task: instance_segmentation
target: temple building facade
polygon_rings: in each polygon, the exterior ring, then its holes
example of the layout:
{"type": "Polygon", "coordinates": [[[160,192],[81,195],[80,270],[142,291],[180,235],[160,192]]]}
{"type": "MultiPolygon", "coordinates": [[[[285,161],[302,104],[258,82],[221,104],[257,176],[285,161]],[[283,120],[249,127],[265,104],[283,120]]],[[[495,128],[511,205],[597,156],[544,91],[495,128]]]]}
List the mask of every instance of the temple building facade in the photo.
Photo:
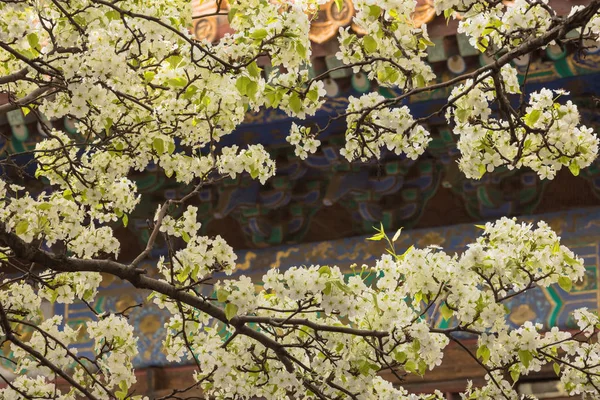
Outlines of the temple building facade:
{"type": "MultiPolygon", "coordinates": [[[[458,170],[456,138],[443,115],[429,120],[427,127],[433,139],[424,155],[416,160],[386,152],[378,162],[349,163],[338,153],[344,142],[344,123],[334,123],[320,139],[323,147],[302,161],[285,139],[292,120],[282,112],[271,110],[251,111],[236,132],[221,139],[227,144],[263,143],[276,160],[278,173],[264,185],[243,175],[203,188],[194,200],[204,235],[221,235],[238,253],[236,274],[250,276],[258,283],[267,269],[316,264],[337,265],[348,271],[351,264],[372,264],[384,251],[383,244],[365,240],[381,222],[388,232],[404,227],[397,247],[440,245],[449,253],[462,252],[481,232],[475,225],[507,215],[528,222],[545,221],[560,235],[564,243],[585,260],[587,275],[568,292],[558,287],[534,288],[509,303],[508,321],[516,327],[528,320],[569,329],[576,327],[570,315],[575,308],[598,309],[600,302],[600,159],[576,176],[562,169],[553,181],[541,180],[533,171],[499,169],[479,180],[468,179],[458,170]]],[[[128,284],[105,277],[93,307],[98,311],[121,311],[142,302],[146,306],[132,308],[127,312],[140,337],[137,360],[138,392],[158,398],[181,384],[191,382],[193,367],[189,365],[172,366],[161,351],[167,313],[146,299],[148,293],[130,291],[128,284]]],[[[568,46],[554,45],[520,58],[514,62],[527,93],[545,87],[566,89],[581,111],[583,123],[600,133],[600,48],[582,52],[568,46]]],[[[489,63],[456,29],[456,20],[447,23],[443,16],[436,16],[430,0],[420,0],[412,22],[426,25],[434,45],[427,58],[441,82],[489,63]]],[[[144,249],[149,233],[147,219],[165,199],[178,198],[183,188],[156,170],[149,169],[135,176],[143,200],[127,226],[117,229],[122,244],[121,261],[131,260],[144,249]]],[[[416,392],[442,390],[453,400],[469,380],[481,385],[485,372],[459,348],[450,344],[440,369],[396,383],[416,392]]],[[[310,72],[316,76],[341,64],[336,58],[338,28],[352,25],[353,8],[351,0],[344,0],[341,10],[331,1],[323,6],[311,28],[313,56],[310,72]]],[[[340,68],[323,79],[328,99],[323,108],[305,123],[325,125],[329,118],[345,110],[350,97],[374,90],[389,98],[401,92],[379,87],[362,73],[340,68]]],[[[17,110],[0,116],[0,153],[30,150],[44,136],[37,120],[17,110]]],[[[523,378],[518,390],[544,398],[567,398],[559,389],[553,368],[523,378]]],[[[416,118],[435,112],[449,96],[449,89],[440,89],[407,99],[406,104],[416,118]]],[[[226,15],[194,19],[192,30],[197,37],[215,41],[230,30],[226,15]]],[[[47,313],[64,315],[64,323],[76,325],[93,317],[86,304],[47,305],[47,313]]],[[[77,136],[73,121],[67,118],[42,122],[77,136]]],[[[586,1],[554,1],[550,2],[559,13],[567,13],[572,6],[586,1]]],[[[92,343],[82,329],[77,351],[82,355],[91,350],[92,343]]],[[[211,12],[210,3],[194,5],[194,16],[211,12]]],[[[166,247],[157,246],[152,253],[153,260],[166,253],[166,247]]],[[[263,60],[264,72],[270,74],[268,62],[263,60]]],[[[144,266],[152,272],[153,261],[144,266]]],[[[448,323],[440,318],[440,327],[448,323]]]]}

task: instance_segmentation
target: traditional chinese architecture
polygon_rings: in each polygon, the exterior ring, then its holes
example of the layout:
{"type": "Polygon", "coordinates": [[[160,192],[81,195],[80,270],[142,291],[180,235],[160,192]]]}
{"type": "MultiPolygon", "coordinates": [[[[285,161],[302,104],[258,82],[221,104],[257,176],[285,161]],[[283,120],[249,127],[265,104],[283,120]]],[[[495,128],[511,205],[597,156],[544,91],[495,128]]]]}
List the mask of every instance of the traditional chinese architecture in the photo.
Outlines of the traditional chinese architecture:
{"type": "MultiPolygon", "coordinates": [[[[264,186],[243,175],[203,189],[195,200],[205,235],[222,235],[238,252],[238,273],[258,277],[270,268],[317,263],[336,264],[344,268],[353,263],[371,263],[384,251],[380,244],[364,240],[380,222],[389,230],[405,227],[399,247],[437,245],[458,253],[479,234],[474,223],[508,215],[529,221],[546,220],[561,235],[564,242],[586,261],[587,277],[568,293],[557,287],[533,289],[510,304],[509,321],[516,325],[528,320],[571,328],[570,311],[583,306],[595,309],[599,307],[600,223],[600,159],[576,177],[562,170],[554,181],[541,181],[531,170],[493,172],[479,181],[469,180],[458,170],[456,140],[444,118],[431,119],[428,128],[434,137],[425,154],[416,161],[387,153],[379,163],[350,164],[338,154],[343,142],[344,125],[335,124],[320,138],[323,144],[320,150],[303,161],[297,158],[285,138],[292,120],[280,111],[265,110],[248,114],[243,125],[233,134],[223,139],[228,143],[263,143],[276,158],[278,174],[264,186]]],[[[514,62],[523,81],[529,64],[525,90],[530,91],[543,87],[568,89],[583,115],[584,124],[600,129],[597,98],[600,94],[600,49],[578,52],[573,48],[554,45],[514,62]]],[[[130,319],[140,333],[138,364],[140,391],[157,397],[191,377],[191,367],[162,367],[168,364],[160,348],[167,314],[151,304],[129,311],[130,319]]],[[[414,24],[427,24],[434,45],[427,58],[442,81],[490,62],[456,32],[456,21],[447,24],[443,17],[436,17],[430,0],[420,0],[414,16],[414,24]]],[[[118,228],[125,261],[142,251],[149,232],[146,220],[159,202],[176,197],[182,188],[157,171],[147,170],[136,177],[143,201],[127,227],[118,228]]],[[[340,27],[351,26],[354,9],[350,0],[344,0],[341,10],[332,1],[322,6],[310,30],[314,45],[311,72],[316,76],[341,64],[335,57],[337,46],[336,36],[340,27]]],[[[444,390],[450,399],[465,386],[466,378],[481,381],[485,372],[451,344],[442,367],[420,378],[411,378],[403,385],[412,390],[425,391],[444,390]]],[[[349,97],[375,90],[388,97],[397,93],[374,85],[364,74],[341,68],[325,78],[328,102],[309,123],[324,125],[330,117],[346,109],[349,97]]],[[[18,110],[0,116],[0,152],[20,152],[33,147],[42,134],[37,121],[18,110]]],[[[146,301],[144,294],[132,294],[124,284],[106,279],[93,307],[99,310],[121,310],[146,301]]],[[[193,32],[198,37],[214,41],[229,31],[225,3],[219,11],[206,5],[194,4],[195,15],[214,13],[224,14],[194,19],[193,32]]],[[[542,371],[538,376],[524,377],[521,393],[536,393],[539,398],[560,398],[552,371],[542,371]]],[[[435,112],[450,93],[444,89],[406,100],[415,118],[435,112]]],[[[76,324],[91,318],[91,312],[83,303],[70,306],[55,305],[49,312],[64,314],[66,324],[76,324]]],[[[72,120],[44,121],[77,136],[72,120]]],[[[553,8],[566,13],[572,6],[586,1],[556,1],[553,8]]],[[[84,353],[92,346],[82,330],[79,352],[84,353]]],[[[167,250],[158,246],[152,256],[157,257],[167,250]]]]}

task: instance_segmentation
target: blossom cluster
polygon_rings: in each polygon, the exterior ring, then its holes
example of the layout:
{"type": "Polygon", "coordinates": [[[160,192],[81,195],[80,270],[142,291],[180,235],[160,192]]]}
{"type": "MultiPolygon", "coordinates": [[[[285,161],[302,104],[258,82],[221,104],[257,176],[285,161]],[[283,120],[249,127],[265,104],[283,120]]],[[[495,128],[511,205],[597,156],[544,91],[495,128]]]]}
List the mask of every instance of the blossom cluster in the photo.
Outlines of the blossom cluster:
{"type": "MultiPolygon", "coordinates": [[[[141,200],[132,173],[156,166],[167,178],[196,187],[245,173],[265,184],[276,172],[276,163],[262,144],[228,145],[226,139],[244,120],[248,110],[275,109],[300,120],[316,113],[325,101],[324,83],[310,75],[310,20],[324,0],[277,1],[231,0],[228,15],[233,30],[218,43],[192,39],[189,0],[122,2],[77,0],[45,2],[0,2],[1,91],[10,92],[23,110],[52,119],[69,115],[78,132],[69,134],[46,128],[33,153],[37,168],[35,175],[52,189],[38,194],[0,178],[0,228],[14,242],[38,255],[59,244],[70,258],[69,267],[94,264],[81,259],[117,258],[120,245],[112,233],[117,221],[125,226],[141,200]]],[[[153,302],[170,313],[163,342],[169,362],[192,361],[199,367],[194,376],[206,394],[219,398],[339,398],[350,394],[359,399],[442,399],[442,393],[417,396],[382,379],[379,373],[385,368],[420,376],[439,365],[454,331],[478,337],[476,358],[489,370],[484,387],[467,389],[465,396],[478,399],[517,398],[513,382],[549,363],[556,363],[563,387],[571,394],[597,394],[600,347],[593,339],[600,326],[597,314],[581,308],[573,316],[580,332],[573,334],[527,322],[512,331],[506,319],[504,301],[533,287],[557,284],[566,291],[585,273],[583,263],[544,222],[534,226],[506,218],[482,226],[482,236],[461,255],[450,255],[435,246],[396,253],[393,247],[371,267],[364,265],[349,274],[334,265],[313,265],[266,272],[262,289],[245,276],[223,279],[234,272],[236,255],[222,237],[201,236],[196,206],[188,206],[179,218],[169,207],[157,211],[155,233],[178,239],[156,266],[160,276],[136,280],[159,291],[152,293],[153,302]],[[439,328],[440,318],[447,321],[449,328],[439,328]]],[[[74,345],[84,326],[64,324],[59,316],[43,319],[42,300],[67,304],[93,301],[102,277],[98,272],[65,272],[46,264],[44,272],[28,271],[22,279],[4,280],[0,292],[0,326],[12,352],[14,381],[0,392],[0,398],[36,397],[74,399],[88,392],[99,399],[126,398],[136,380],[132,362],[137,352],[137,337],[124,316],[103,314],[84,325],[94,343],[94,359],[79,358],[74,345]],[[79,387],[61,393],[53,383],[58,372],[69,375],[79,387]],[[24,327],[33,331],[28,339],[10,333],[24,327]]],[[[505,97],[521,93],[516,69],[505,63],[499,71],[491,67],[460,82],[449,98],[446,117],[456,125],[461,169],[472,179],[501,166],[530,168],[546,179],[565,166],[575,174],[595,161],[599,141],[590,129],[580,125],[580,114],[572,101],[558,102],[561,92],[543,89],[530,95],[518,112],[505,97]]],[[[354,23],[366,33],[362,37],[341,28],[337,58],[356,73],[361,71],[382,87],[397,87],[405,92],[393,100],[372,92],[349,100],[343,156],[350,161],[381,157],[383,148],[415,160],[430,143],[429,133],[401,102],[436,77],[425,59],[430,43],[426,28],[409,24],[415,0],[357,0],[354,23]]],[[[522,46],[527,38],[542,38],[557,19],[546,1],[516,0],[511,7],[482,0],[435,0],[436,10],[448,17],[462,12],[459,31],[468,34],[473,45],[489,54],[522,46]]],[[[287,139],[301,159],[316,151],[321,142],[313,131],[294,123],[287,139]]],[[[15,263],[25,252],[2,249],[0,263],[15,263]]],[[[600,17],[594,16],[583,31],[585,38],[598,36],[600,17]]],[[[141,270],[114,262],[112,270],[129,277],[141,270]]],[[[373,240],[386,238],[382,230],[373,240]]]]}
{"type": "MultiPolygon", "coordinates": [[[[169,282],[194,283],[215,272],[222,271],[230,275],[235,269],[237,256],[232,249],[220,235],[213,238],[199,235],[198,232],[201,225],[197,220],[197,206],[188,206],[181,217],[176,220],[168,215],[164,216],[159,227],[160,231],[170,236],[183,238],[186,244],[184,248],[176,251],[170,262],[166,263],[164,257],[159,258],[157,266],[162,275],[166,277],[169,282]]],[[[159,210],[154,221],[158,223],[159,210]]]]}
{"type": "MultiPolygon", "coordinates": [[[[97,321],[91,321],[86,324],[86,331],[95,342],[94,350],[96,357],[94,361],[99,370],[86,363],[90,360],[78,358],[77,349],[72,345],[77,343],[83,324],[74,329],[67,323],[61,329],[62,317],[57,315],[47,319],[36,325],[29,339],[20,344],[11,343],[12,356],[15,361],[14,370],[19,376],[6,388],[0,390],[2,398],[22,398],[22,393],[59,399],[75,399],[83,394],[80,389],[73,387],[65,394],[59,390],[53,377],[56,371],[72,371],[71,379],[96,398],[106,400],[113,398],[115,391],[122,390],[125,394],[136,381],[131,359],[137,354],[137,339],[133,334],[133,328],[124,317],[112,315],[102,317],[97,321]],[[42,354],[45,362],[41,362],[36,354],[42,354]]],[[[136,399],[141,400],[142,396],[135,396],[136,399]]],[[[30,327],[32,321],[27,321],[30,327]]],[[[3,302],[3,307],[7,304],[3,302]]]]}
{"type": "Polygon", "coordinates": [[[248,172],[252,178],[257,178],[263,185],[266,180],[275,174],[275,162],[270,157],[268,153],[262,145],[261,144],[251,145],[246,149],[238,150],[238,146],[234,145],[228,148],[224,148],[222,154],[218,159],[218,169],[221,174],[228,175],[232,178],[235,178],[237,174],[244,172],[248,172]]]}
{"type": "Polygon", "coordinates": [[[293,122],[289,135],[286,139],[290,144],[294,146],[294,152],[299,158],[305,160],[308,156],[308,154],[312,154],[316,152],[321,143],[321,141],[315,138],[311,133],[311,128],[309,127],[299,126],[293,122]]]}
{"type": "Polygon", "coordinates": [[[346,120],[347,124],[345,147],[339,152],[348,160],[352,161],[358,159],[365,161],[371,157],[380,158],[381,149],[385,148],[398,154],[404,154],[411,159],[415,159],[424,152],[431,139],[426,129],[415,122],[410,113],[409,108],[405,106],[397,108],[383,107],[384,97],[376,93],[372,93],[361,96],[360,98],[350,97],[346,120]]]}
{"type": "MultiPolygon", "coordinates": [[[[271,269],[262,277],[263,289],[257,288],[248,277],[218,281],[212,300],[221,304],[226,318],[256,318],[274,327],[260,330],[279,342],[292,357],[318,376],[331,377],[333,385],[317,380],[313,383],[323,394],[336,395],[336,385],[367,398],[413,398],[401,389],[393,389],[375,374],[388,362],[409,373],[421,374],[441,364],[450,337],[435,328],[435,321],[442,316],[458,329],[468,329],[479,336],[477,355],[489,369],[509,368],[513,380],[535,371],[555,359],[580,365],[580,369],[565,369],[573,380],[565,378],[565,386],[573,394],[593,391],[592,385],[583,381],[593,353],[600,351],[600,346],[582,344],[569,333],[554,328],[543,334],[541,324],[526,323],[512,331],[507,321],[503,300],[534,285],[545,286],[557,283],[566,290],[584,274],[583,261],[560,243],[560,238],[543,222],[536,227],[505,218],[481,227],[484,233],[462,256],[449,255],[435,247],[420,249],[409,248],[404,254],[393,253],[382,256],[372,269],[365,265],[346,275],[336,266],[317,265],[290,268],[285,271],[271,269]],[[372,345],[360,336],[350,333],[354,330],[384,334],[386,338],[377,358],[372,345]],[[312,343],[311,338],[323,338],[320,349],[302,345],[312,343]],[[372,275],[376,281],[367,283],[372,275]]],[[[187,306],[180,308],[157,293],[154,299],[175,314],[166,325],[168,333],[163,345],[171,361],[198,359],[200,368],[195,377],[206,391],[216,396],[248,395],[276,399],[284,393],[303,393],[301,372],[291,373],[269,348],[245,335],[238,335],[234,325],[225,325],[223,332],[207,318],[187,306]],[[268,367],[257,367],[255,359],[263,354],[268,367]]],[[[491,399],[503,392],[511,398],[517,398],[511,383],[494,372],[488,375],[488,384],[480,388],[472,388],[467,392],[491,399]]],[[[575,312],[574,317],[582,331],[588,336],[600,326],[597,315],[583,309],[575,312]]]]}
{"type": "Polygon", "coordinates": [[[340,28],[340,34],[339,38],[340,50],[335,56],[345,64],[358,64],[352,68],[356,74],[360,69],[368,73],[368,78],[376,81],[383,86],[416,87],[422,86],[435,77],[430,66],[424,60],[427,47],[432,44],[429,40],[425,26],[421,27],[416,27],[405,21],[409,21],[417,3],[413,0],[407,1],[391,1],[381,2],[370,0],[362,0],[353,2],[357,11],[353,21],[365,31],[365,36],[359,38],[356,34],[350,33],[349,28],[340,28]],[[373,60],[366,64],[364,60],[373,60]]]}
{"type": "Polygon", "coordinates": [[[52,277],[45,282],[47,283],[39,292],[39,296],[52,302],[58,302],[64,304],[71,304],[77,300],[82,300],[88,302],[92,301],[95,297],[99,286],[102,280],[101,274],[94,272],[78,272],[54,274],[49,270],[45,273],[52,277]]]}
{"type": "Polygon", "coordinates": [[[490,76],[479,83],[469,80],[453,89],[450,99],[453,103],[446,113],[446,117],[456,125],[454,133],[460,136],[457,145],[461,155],[459,166],[467,177],[478,179],[485,173],[494,171],[497,167],[506,166],[510,169],[528,167],[535,171],[543,179],[553,179],[557,172],[564,166],[568,167],[574,175],[578,175],[581,168],[589,166],[597,157],[599,140],[592,129],[580,124],[580,115],[576,105],[569,100],[564,104],[559,103],[558,99],[567,93],[563,91],[555,91],[544,89],[531,94],[524,114],[521,118],[510,114],[507,119],[495,118],[492,114],[490,106],[498,95],[521,93],[515,69],[507,65],[502,68],[500,77],[503,87],[503,93],[499,93],[490,76]]]}
{"type": "Polygon", "coordinates": [[[0,221],[8,232],[13,232],[26,242],[31,242],[35,239],[43,239],[47,245],[51,246],[58,241],[63,241],[71,251],[83,258],[91,258],[101,253],[109,253],[118,254],[119,248],[119,243],[113,235],[111,227],[107,226],[97,227],[93,221],[89,223],[89,215],[94,215],[89,208],[74,201],[73,195],[70,190],[49,194],[43,192],[34,198],[20,186],[14,184],[7,187],[3,181],[4,191],[4,196],[0,201],[2,208],[0,212],[0,221]]]}

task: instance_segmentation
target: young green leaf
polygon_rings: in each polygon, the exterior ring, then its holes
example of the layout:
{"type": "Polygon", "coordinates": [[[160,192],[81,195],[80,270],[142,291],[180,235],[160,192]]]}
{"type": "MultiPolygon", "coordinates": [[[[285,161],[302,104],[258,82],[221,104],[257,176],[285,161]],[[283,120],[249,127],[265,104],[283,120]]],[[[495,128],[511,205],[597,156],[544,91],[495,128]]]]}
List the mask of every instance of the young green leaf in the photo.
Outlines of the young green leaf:
{"type": "Polygon", "coordinates": [[[572,281],[569,277],[563,276],[562,276],[558,278],[558,283],[561,288],[562,289],[567,292],[570,292],[572,288],[572,281]]]}
{"type": "Polygon", "coordinates": [[[228,303],[225,308],[225,316],[227,320],[231,320],[232,318],[236,316],[238,310],[238,306],[232,303],[228,303]]]}
{"type": "Polygon", "coordinates": [[[449,320],[452,316],[453,315],[453,311],[448,307],[446,303],[444,303],[440,308],[440,312],[442,316],[445,320],[449,320]]]}

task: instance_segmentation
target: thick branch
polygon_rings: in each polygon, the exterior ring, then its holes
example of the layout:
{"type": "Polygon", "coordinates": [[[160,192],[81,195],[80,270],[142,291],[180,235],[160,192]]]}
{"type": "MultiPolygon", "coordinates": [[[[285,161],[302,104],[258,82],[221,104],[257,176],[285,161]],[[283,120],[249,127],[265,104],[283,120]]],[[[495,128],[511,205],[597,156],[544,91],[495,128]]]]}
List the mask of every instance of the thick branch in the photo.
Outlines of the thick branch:
{"type": "Polygon", "coordinates": [[[26,76],[29,69],[28,68],[24,68],[20,70],[8,75],[2,76],[0,78],[0,85],[12,82],[15,82],[25,77],[26,76]]]}
{"type": "Polygon", "coordinates": [[[234,327],[238,333],[254,339],[274,352],[289,372],[293,371],[294,367],[290,356],[282,345],[264,334],[249,327],[241,320],[228,320],[223,310],[195,295],[181,291],[176,287],[166,282],[144,276],[145,271],[110,260],[87,260],[68,257],[62,257],[35,247],[25,242],[13,233],[6,232],[5,226],[0,223],[0,241],[11,249],[17,257],[30,262],[35,262],[53,270],[61,272],[99,272],[111,274],[129,282],[138,289],[148,289],[165,295],[171,299],[179,301],[195,308],[205,313],[227,325],[234,327]]]}
{"type": "Polygon", "coordinates": [[[40,363],[40,364],[45,366],[64,379],[70,384],[90,399],[99,399],[91,393],[84,387],[82,386],[70,376],[49,361],[46,357],[30,346],[18,339],[10,327],[7,316],[1,304],[0,305],[0,319],[7,339],[37,359],[40,363]]]}
{"type": "Polygon", "coordinates": [[[50,86],[45,87],[39,87],[34,90],[25,96],[21,98],[14,101],[9,102],[0,106],[0,114],[2,114],[10,111],[15,110],[32,103],[36,100],[41,96],[45,94],[50,90],[50,86]]]}

